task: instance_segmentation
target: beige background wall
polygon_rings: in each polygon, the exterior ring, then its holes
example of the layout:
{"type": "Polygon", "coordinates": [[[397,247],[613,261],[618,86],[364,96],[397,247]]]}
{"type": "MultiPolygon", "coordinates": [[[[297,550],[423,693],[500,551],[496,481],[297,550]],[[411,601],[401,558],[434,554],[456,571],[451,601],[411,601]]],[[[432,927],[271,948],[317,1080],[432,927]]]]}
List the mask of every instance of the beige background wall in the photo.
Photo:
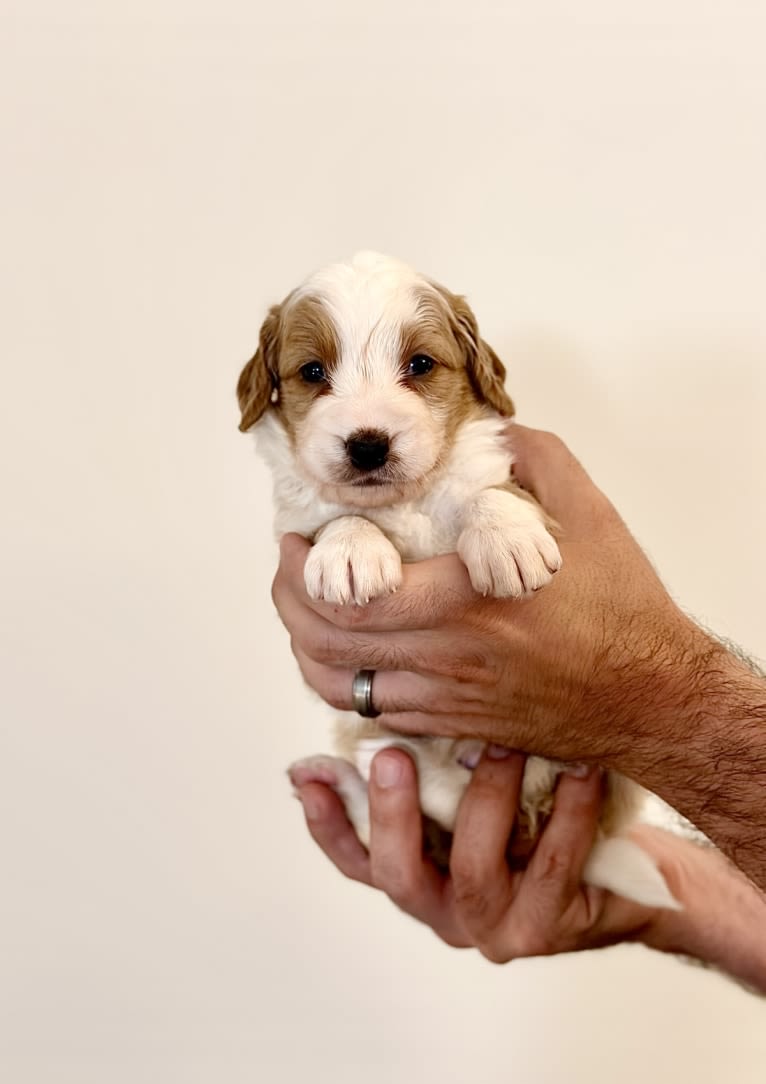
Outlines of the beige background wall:
{"type": "Polygon", "coordinates": [[[680,600],[711,625],[765,656],[763,466],[766,449],[766,164],[764,138],[766,16],[758,3],[671,0],[508,3],[201,0],[118,3],[5,0],[0,9],[2,320],[2,717],[0,721],[0,1078],[10,1084],[239,1084],[245,1082],[520,1084],[763,1081],[766,1056],[766,1009],[720,979],[632,948],[498,968],[446,948],[370,892],[343,882],[308,842],[283,773],[291,757],[327,746],[323,710],[303,691],[268,596],[274,561],[266,474],[237,430],[233,385],[267,307],[315,265],[365,246],[391,251],[471,297],[487,337],[507,360],[522,420],[559,430],[615,498],[680,600]]]}

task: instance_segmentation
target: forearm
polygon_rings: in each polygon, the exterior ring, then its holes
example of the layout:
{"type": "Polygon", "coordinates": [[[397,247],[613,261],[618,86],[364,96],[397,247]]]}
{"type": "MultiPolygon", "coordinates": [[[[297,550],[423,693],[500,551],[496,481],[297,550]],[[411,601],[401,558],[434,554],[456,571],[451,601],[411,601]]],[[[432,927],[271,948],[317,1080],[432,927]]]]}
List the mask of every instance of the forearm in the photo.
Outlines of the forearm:
{"type": "Polygon", "coordinates": [[[689,623],[679,635],[687,637],[679,650],[663,663],[664,677],[656,682],[656,692],[650,695],[644,683],[644,732],[623,755],[621,769],[664,799],[700,829],[761,888],[766,888],[766,680],[722,645],[689,623]]]}
{"type": "Polygon", "coordinates": [[[664,911],[644,932],[642,939],[648,946],[661,951],[688,956],[702,963],[716,967],[749,987],[766,994],[766,896],[713,848],[705,848],[644,825],[634,833],[643,848],[652,853],[684,908],[681,912],[664,911]]]}

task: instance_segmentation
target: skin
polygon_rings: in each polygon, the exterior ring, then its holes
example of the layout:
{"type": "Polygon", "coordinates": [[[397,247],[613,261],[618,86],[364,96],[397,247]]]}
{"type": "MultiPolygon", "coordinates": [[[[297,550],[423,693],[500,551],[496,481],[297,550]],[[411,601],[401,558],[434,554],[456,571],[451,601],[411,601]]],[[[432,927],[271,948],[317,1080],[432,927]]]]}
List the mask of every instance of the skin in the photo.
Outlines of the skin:
{"type": "Polygon", "coordinates": [[[506,861],[506,846],[512,830],[524,764],[524,755],[494,747],[481,760],[460,806],[448,876],[441,874],[423,857],[422,823],[418,804],[415,766],[402,750],[385,750],[374,759],[370,785],[371,835],[369,854],[359,842],[332,788],[313,779],[305,767],[292,775],[313,839],[344,875],[384,891],[401,909],[428,926],[451,946],[476,948],[491,961],[501,964],[518,958],[602,947],[621,941],[636,941],[661,951],[687,954],[720,968],[755,989],[766,993],[766,898],[720,854],[644,825],[632,832],[634,837],[655,859],[684,910],[673,912],[646,908],[580,882],[583,866],[595,834],[602,799],[601,772],[593,767],[584,774],[560,777],[553,814],[524,870],[511,870],[506,861]]]}
{"type": "Polygon", "coordinates": [[[465,569],[455,555],[405,566],[404,584],[396,594],[357,608],[311,602],[303,587],[303,567],[310,544],[297,536],[286,536],[272,592],[306,681],[334,706],[349,710],[352,675],[359,668],[375,668],[374,699],[383,726],[399,732],[476,738],[519,750],[620,771],[661,796],[696,825],[762,889],[766,881],[766,680],[695,624],[674,604],[615,509],[560,440],[552,435],[512,425],[515,475],[562,527],[563,568],[551,584],[533,598],[518,602],[481,598],[472,591],[465,569]]]}

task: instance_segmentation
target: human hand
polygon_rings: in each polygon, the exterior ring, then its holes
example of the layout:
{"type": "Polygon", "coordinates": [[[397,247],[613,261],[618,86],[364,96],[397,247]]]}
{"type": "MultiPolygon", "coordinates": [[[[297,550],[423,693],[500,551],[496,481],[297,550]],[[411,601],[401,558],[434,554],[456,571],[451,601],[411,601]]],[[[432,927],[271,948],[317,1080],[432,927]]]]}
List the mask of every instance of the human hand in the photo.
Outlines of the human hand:
{"type": "Polygon", "coordinates": [[[502,760],[484,756],[475,770],[460,807],[447,876],[439,873],[423,855],[423,837],[414,764],[403,750],[388,749],[375,756],[370,783],[371,840],[368,853],[359,842],[334,791],[302,769],[292,775],[312,837],[337,868],[348,877],[382,890],[404,911],[425,924],[450,946],[476,948],[488,959],[500,963],[523,957],[597,948],[624,941],[639,942],[657,950],[688,955],[715,966],[766,993],[766,897],[717,852],[643,824],[630,834],[655,860],[683,911],[651,909],[581,883],[582,870],[595,835],[602,798],[601,776],[596,769],[584,778],[565,773],[559,778],[553,813],[524,869],[510,869],[506,860],[524,767],[524,756],[515,753],[502,760]]]}
{"type": "Polygon", "coordinates": [[[477,738],[564,760],[595,762],[632,773],[636,763],[663,756],[669,735],[655,733],[661,700],[686,695],[690,669],[701,655],[720,649],[703,636],[674,604],[618,514],[564,445],[552,435],[514,425],[510,431],[516,459],[515,474],[562,526],[563,567],[552,583],[532,599],[512,602],[476,596],[458,557],[448,556],[404,566],[403,585],[396,594],[361,607],[343,607],[311,602],[304,589],[302,570],[310,545],[296,535],[283,538],[281,563],[273,587],[273,599],[291,635],[293,650],[308,683],[333,706],[350,709],[353,671],[363,668],[376,669],[373,694],[383,727],[403,732],[477,738]]]}
{"type": "Polygon", "coordinates": [[[508,750],[506,760],[485,755],[475,770],[459,810],[447,876],[439,872],[423,854],[423,833],[414,764],[403,750],[389,749],[375,756],[370,787],[371,833],[369,853],[360,845],[335,793],[303,766],[290,774],[302,801],[310,833],[329,858],[347,876],[382,890],[402,909],[434,930],[448,945],[476,948],[489,959],[501,963],[515,958],[593,948],[640,936],[660,913],[580,882],[582,871],[596,834],[602,802],[602,774],[595,768],[585,777],[563,774],[558,782],[553,813],[523,869],[510,869],[506,857],[518,805],[525,758],[508,750]]]}

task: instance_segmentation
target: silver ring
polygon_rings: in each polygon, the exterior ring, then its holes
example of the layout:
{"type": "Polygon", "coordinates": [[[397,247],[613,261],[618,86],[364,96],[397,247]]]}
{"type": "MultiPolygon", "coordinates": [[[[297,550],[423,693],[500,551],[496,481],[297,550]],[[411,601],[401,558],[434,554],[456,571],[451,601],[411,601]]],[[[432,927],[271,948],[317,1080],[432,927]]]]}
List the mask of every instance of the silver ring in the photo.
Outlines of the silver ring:
{"type": "Polygon", "coordinates": [[[357,672],[353,678],[351,694],[353,708],[361,717],[372,718],[376,717],[381,713],[374,708],[372,700],[372,686],[375,670],[365,669],[357,672]]]}

